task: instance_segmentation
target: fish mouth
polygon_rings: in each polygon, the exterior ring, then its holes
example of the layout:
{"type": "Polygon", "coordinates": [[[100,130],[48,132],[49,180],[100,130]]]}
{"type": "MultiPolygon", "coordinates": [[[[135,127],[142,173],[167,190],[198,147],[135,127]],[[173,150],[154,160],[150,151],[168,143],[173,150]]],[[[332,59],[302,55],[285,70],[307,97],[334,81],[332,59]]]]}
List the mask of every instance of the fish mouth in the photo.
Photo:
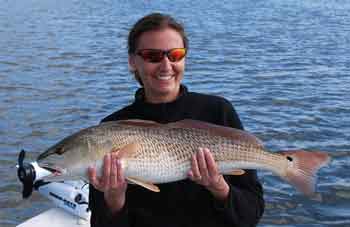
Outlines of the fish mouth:
{"type": "Polygon", "coordinates": [[[49,165],[51,166],[46,165],[42,165],[41,167],[46,170],[50,171],[52,176],[59,176],[63,175],[66,171],[64,169],[57,166],[53,166],[49,165]]]}

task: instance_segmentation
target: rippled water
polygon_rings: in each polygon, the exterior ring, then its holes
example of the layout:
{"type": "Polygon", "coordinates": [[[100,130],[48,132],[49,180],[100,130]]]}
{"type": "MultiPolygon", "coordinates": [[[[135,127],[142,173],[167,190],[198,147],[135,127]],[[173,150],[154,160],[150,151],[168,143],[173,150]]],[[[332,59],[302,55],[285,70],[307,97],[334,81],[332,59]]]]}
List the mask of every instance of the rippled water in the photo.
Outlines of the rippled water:
{"type": "Polygon", "coordinates": [[[266,211],[259,226],[350,226],[350,77],[349,73],[350,63],[350,5],[349,1],[325,0],[206,1],[193,0],[188,2],[176,0],[167,3],[163,1],[90,1],[0,0],[0,178],[0,226],[13,226],[49,208],[53,205],[35,193],[27,202],[22,200],[14,166],[20,149],[24,148],[31,151],[28,158],[33,157],[53,143],[77,130],[97,123],[101,118],[129,103],[137,86],[127,68],[126,39],[129,27],[141,16],[154,11],[169,12],[185,24],[190,38],[190,45],[185,82],[191,90],[224,96],[232,102],[240,115],[246,129],[260,137],[271,150],[295,148],[319,149],[329,151],[333,159],[332,163],[320,171],[318,188],[323,200],[309,200],[297,193],[289,186],[267,172],[258,173],[265,189],[266,211]]]}

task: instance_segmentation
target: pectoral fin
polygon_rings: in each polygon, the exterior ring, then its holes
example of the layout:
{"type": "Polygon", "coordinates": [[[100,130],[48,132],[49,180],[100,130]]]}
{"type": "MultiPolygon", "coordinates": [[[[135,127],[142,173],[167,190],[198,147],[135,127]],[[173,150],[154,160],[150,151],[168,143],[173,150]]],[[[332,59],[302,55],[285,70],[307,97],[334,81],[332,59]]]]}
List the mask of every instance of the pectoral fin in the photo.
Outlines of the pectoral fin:
{"type": "Polygon", "coordinates": [[[126,179],[131,182],[135,184],[139,185],[145,188],[154,192],[160,192],[160,189],[155,185],[151,183],[140,180],[135,178],[129,177],[126,178],[126,179]]]}
{"type": "Polygon", "coordinates": [[[120,158],[128,158],[132,157],[136,154],[140,147],[140,144],[136,143],[131,143],[124,146],[119,149],[113,149],[111,152],[117,153],[119,159],[120,158]]]}
{"type": "Polygon", "coordinates": [[[234,176],[241,175],[242,175],[246,172],[244,170],[240,169],[235,169],[226,174],[229,175],[236,175],[234,176]]]}

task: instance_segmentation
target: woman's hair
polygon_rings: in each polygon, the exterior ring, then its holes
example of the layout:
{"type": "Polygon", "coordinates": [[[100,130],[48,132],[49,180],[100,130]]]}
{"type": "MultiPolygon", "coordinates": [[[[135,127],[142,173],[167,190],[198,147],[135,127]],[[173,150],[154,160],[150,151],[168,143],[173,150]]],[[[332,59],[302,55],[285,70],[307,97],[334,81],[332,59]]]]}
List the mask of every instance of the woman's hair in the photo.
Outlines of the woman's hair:
{"type": "MultiPolygon", "coordinates": [[[[185,48],[188,49],[188,40],[184,30],[184,27],[172,17],[168,15],[159,13],[153,13],[148,15],[147,15],[142,18],[136,22],[129,33],[128,40],[128,53],[133,54],[136,52],[138,44],[139,39],[144,32],[160,30],[164,29],[169,28],[173,29],[179,33],[182,38],[183,42],[185,48]]],[[[136,80],[142,85],[143,85],[141,80],[138,74],[138,72],[134,72],[136,80]]]]}

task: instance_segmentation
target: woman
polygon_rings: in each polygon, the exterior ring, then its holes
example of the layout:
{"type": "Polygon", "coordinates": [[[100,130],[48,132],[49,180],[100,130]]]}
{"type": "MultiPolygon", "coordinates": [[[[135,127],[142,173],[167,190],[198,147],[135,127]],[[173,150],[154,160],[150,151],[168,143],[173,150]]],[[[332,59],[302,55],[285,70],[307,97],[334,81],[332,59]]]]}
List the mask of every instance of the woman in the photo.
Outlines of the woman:
{"type": "MultiPolygon", "coordinates": [[[[186,180],[159,185],[160,193],[155,193],[135,185],[127,185],[118,158],[114,155],[106,155],[104,159],[103,175],[97,178],[95,169],[89,169],[90,187],[90,208],[92,212],[91,226],[179,226],[255,226],[263,213],[264,205],[261,185],[258,181],[255,171],[248,170],[241,176],[223,176],[218,173],[216,164],[209,150],[205,148],[199,148],[198,152],[192,156],[191,169],[186,180]]],[[[142,87],[136,93],[134,103],[104,118],[101,122],[126,119],[137,119],[150,120],[162,123],[172,122],[184,119],[195,119],[220,125],[243,129],[242,125],[232,105],[226,100],[220,97],[212,96],[191,92],[181,83],[184,73],[188,41],[182,26],[169,16],[157,13],[146,16],[138,21],[130,32],[128,39],[129,57],[129,67],[142,87]]]]}

